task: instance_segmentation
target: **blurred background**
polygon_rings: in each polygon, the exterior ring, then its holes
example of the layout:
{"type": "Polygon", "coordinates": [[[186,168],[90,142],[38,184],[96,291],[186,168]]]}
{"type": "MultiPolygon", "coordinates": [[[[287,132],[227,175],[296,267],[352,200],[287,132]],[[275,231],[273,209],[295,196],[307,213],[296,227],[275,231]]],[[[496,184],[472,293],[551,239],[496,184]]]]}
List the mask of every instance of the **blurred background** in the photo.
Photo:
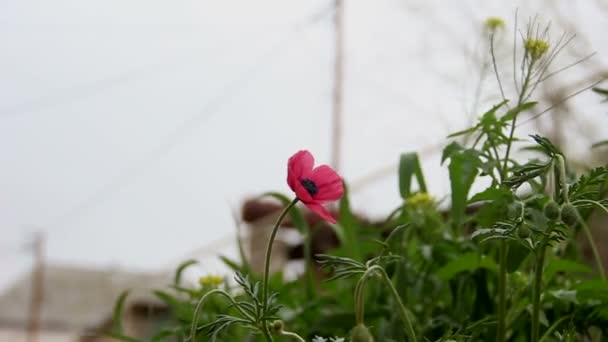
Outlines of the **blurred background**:
{"type": "Polygon", "coordinates": [[[133,0],[49,1],[0,1],[0,340],[69,341],[105,323],[117,295],[124,289],[163,286],[179,262],[194,258],[201,263],[187,274],[192,281],[202,274],[226,274],[217,254],[237,257],[236,226],[244,200],[271,190],[290,193],[285,181],[287,159],[299,149],[309,149],[321,163],[334,165],[350,186],[353,209],[370,218],[386,216],[399,202],[396,167],[400,153],[418,150],[432,195],[442,200],[450,182],[440,165],[440,153],[449,133],[469,127],[479,115],[500,99],[489,53],[487,17],[502,17],[506,27],[497,31],[496,52],[499,71],[504,77],[508,97],[512,93],[512,57],[516,11],[519,29],[524,30],[530,16],[550,25],[551,41],[576,35],[554,61],[554,70],[569,67],[537,87],[538,110],[553,109],[537,118],[520,120],[519,137],[536,131],[556,141],[582,167],[607,163],[607,149],[589,149],[593,143],[608,138],[608,111],[600,96],[586,89],[608,76],[608,1],[602,0],[569,1],[457,1],[389,0],[367,1],[314,0],[304,1],[267,0],[149,1],[133,0]]]}

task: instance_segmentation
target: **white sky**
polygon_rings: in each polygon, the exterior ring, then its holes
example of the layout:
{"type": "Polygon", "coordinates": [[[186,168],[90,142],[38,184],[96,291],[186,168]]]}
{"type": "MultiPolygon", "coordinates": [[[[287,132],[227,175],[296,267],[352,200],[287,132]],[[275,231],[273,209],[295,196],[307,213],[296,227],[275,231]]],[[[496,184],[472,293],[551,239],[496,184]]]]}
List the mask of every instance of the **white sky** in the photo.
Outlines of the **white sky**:
{"type": "MultiPolygon", "coordinates": [[[[255,195],[269,190],[288,191],[285,181],[286,159],[300,148],[310,149],[321,163],[329,162],[333,45],[330,4],[328,0],[288,1],[283,0],[145,1],[139,0],[51,1],[0,1],[0,270],[0,289],[29,268],[31,257],[25,246],[34,230],[43,230],[48,237],[47,254],[50,262],[145,269],[173,266],[192,251],[234,234],[231,212],[245,195],[255,195]]],[[[442,142],[447,133],[467,126],[464,108],[471,106],[476,80],[462,48],[474,49],[480,38],[479,28],[488,15],[506,18],[509,32],[517,2],[491,1],[442,2],[438,1],[346,0],[346,46],[344,162],[343,175],[349,182],[397,161],[398,154],[442,142]]],[[[398,204],[397,177],[388,177],[354,194],[354,206],[363,213],[382,216],[398,204]]],[[[606,61],[608,43],[597,27],[607,27],[607,16],[599,15],[593,1],[580,2],[569,14],[572,21],[580,23],[590,46],[598,52],[598,61],[606,61]]],[[[448,181],[434,157],[424,162],[432,192],[444,194],[448,181]]],[[[606,137],[607,118],[604,108],[595,106],[584,115],[597,121],[595,136],[606,137]]],[[[531,1],[520,9],[520,19],[542,8],[543,1],[531,1]]],[[[588,94],[575,101],[595,104],[598,98],[588,94]]],[[[495,89],[492,76],[487,78],[488,87],[495,89]]]]}

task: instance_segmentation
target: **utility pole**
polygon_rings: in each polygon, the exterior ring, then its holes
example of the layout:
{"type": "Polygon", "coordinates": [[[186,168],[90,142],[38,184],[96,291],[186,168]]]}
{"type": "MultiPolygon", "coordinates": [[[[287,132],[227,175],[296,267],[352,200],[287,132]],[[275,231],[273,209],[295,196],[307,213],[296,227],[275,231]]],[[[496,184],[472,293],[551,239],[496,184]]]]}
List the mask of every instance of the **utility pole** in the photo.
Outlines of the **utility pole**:
{"type": "Polygon", "coordinates": [[[27,326],[27,342],[37,342],[39,338],[43,299],[44,297],[44,269],[45,265],[44,256],[44,235],[40,232],[35,235],[33,244],[34,256],[34,267],[32,273],[29,312],[27,326]]]}
{"type": "Polygon", "coordinates": [[[333,94],[332,111],[333,126],[332,127],[332,139],[331,162],[332,166],[338,171],[340,170],[342,161],[341,159],[342,147],[342,122],[343,100],[343,26],[343,0],[335,0],[334,21],[334,82],[333,94]]]}

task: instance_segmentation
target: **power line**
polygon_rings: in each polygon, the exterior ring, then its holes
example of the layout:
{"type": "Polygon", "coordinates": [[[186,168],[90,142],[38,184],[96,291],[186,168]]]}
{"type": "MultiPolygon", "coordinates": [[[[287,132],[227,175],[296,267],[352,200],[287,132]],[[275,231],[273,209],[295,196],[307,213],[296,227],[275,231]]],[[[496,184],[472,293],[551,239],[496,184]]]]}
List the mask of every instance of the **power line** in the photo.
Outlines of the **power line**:
{"type": "Polygon", "coordinates": [[[299,34],[305,29],[318,23],[332,11],[334,7],[325,7],[317,11],[302,22],[294,26],[284,38],[264,53],[244,72],[238,78],[231,82],[216,96],[205,105],[203,109],[193,114],[177,127],[160,143],[145,156],[134,163],[122,173],[101,187],[90,196],[86,198],[70,210],[52,221],[49,227],[57,229],[82,213],[108,199],[111,195],[135,180],[139,174],[146,170],[147,166],[164,155],[197,130],[201,123],[231,99],[266,68],[272,66],[272,61],[292,42],[294,37],[299,34]]]}

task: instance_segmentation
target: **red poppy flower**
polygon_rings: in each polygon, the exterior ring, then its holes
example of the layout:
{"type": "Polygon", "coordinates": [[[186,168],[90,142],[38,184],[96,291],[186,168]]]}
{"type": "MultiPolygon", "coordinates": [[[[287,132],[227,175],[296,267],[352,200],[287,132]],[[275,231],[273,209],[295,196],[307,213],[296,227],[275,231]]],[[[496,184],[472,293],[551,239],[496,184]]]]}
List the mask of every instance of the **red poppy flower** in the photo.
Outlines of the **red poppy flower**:
{"type": "Polygon", "coordinates": [[[334,218],[323,206],[323,204],[337,200],[341,198],[343,194],[343,182],[341,177],[329,166],[323,165],[313,168],[314,164],[314,158],[310,152],[303,150],[293,155],[288,162],[288,169],[287,182],[289,186],[296,194],[297,198],[307,206],[311,210],[323,218],[332,223],[337,223],[334,218]]]}

